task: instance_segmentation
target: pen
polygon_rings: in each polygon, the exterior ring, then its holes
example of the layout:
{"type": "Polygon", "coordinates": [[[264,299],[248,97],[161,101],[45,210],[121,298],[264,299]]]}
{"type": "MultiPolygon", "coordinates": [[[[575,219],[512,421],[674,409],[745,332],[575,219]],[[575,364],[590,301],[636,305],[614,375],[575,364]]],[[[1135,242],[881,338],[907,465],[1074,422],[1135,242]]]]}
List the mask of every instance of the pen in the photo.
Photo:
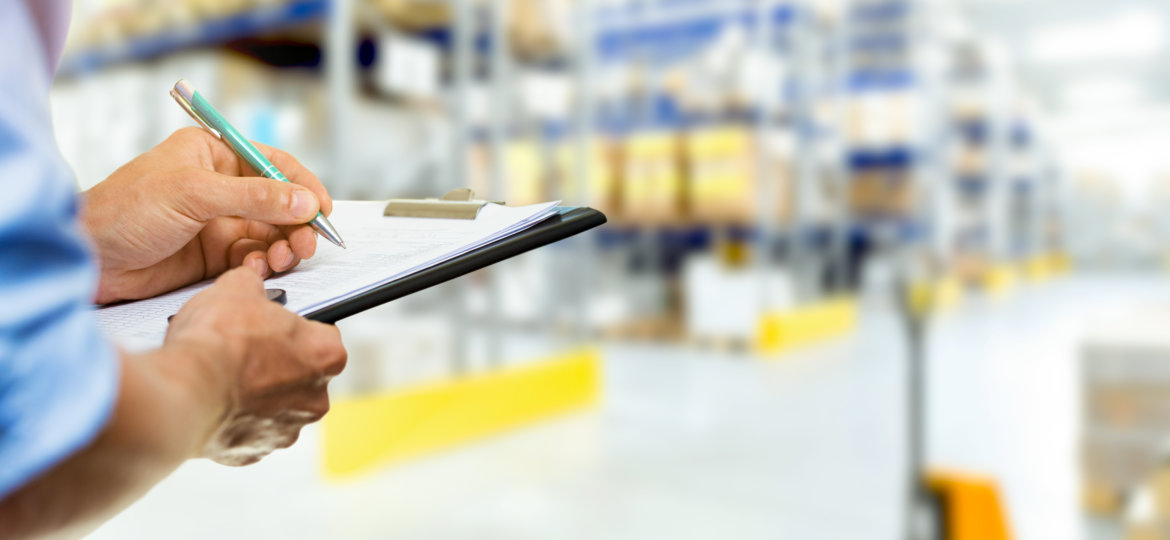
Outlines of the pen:
{"type": "MultiPolygon", "coordinates": [[[[290,182],[254,145],[228,122],[201,94],[196,91],[191,83],[183,79],[176,83],[170,94],[181,107],[199,124],[217,138],[225,142],[236,154],[264,177],[285,182],[290,182]]],[[[331,242],[343,248],[347,247],[334,227],[321,212],[308,223],[314,230],[331,242]]]]}

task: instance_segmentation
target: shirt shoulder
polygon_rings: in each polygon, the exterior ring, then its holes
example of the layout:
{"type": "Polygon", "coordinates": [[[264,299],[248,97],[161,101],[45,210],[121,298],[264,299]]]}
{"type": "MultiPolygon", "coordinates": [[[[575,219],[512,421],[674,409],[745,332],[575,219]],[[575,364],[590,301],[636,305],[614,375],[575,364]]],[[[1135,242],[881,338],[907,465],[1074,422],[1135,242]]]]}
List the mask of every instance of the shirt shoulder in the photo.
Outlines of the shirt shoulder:
{"type": "Polygon", "coordinates": [[[44,73],[43,52],[29,43],[37,43],[33,23],[22,2],[0,2],[0,194],[0,319],[0,464],[0,499],[92,441],[105,425],[117,396],[119,369],[117,355],[99,331],[91,302],[98,273],[76,220],[77,203],[71,175],[57,151],[50,123],[47,100],[48,78],[44,73]]]}

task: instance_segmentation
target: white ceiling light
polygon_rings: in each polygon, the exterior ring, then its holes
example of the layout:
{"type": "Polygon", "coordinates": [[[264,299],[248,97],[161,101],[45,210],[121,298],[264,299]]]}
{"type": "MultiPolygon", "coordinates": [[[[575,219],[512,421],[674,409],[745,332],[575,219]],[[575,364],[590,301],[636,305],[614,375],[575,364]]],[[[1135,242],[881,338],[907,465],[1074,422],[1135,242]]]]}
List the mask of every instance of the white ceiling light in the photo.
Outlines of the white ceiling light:
{"type": "Polygon", "coordinates": [[[1110,18],[1086,22],[1064,24],[1039,30],[1029,42],[1029,52],[1032,59],[1038,62],[1061,63],[1150,56],[1162,50],[1165,44],[1165,29],[1157,14],[1146,9],[1130,8],[1110,18]]]}

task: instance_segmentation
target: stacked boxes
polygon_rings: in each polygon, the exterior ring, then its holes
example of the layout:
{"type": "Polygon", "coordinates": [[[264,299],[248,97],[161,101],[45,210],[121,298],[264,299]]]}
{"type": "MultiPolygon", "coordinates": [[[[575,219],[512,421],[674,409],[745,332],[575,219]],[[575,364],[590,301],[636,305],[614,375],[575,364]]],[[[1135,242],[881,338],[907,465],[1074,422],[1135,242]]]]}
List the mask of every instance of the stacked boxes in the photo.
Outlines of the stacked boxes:
{"type": "Polygon", "coordinates": [[[472,154],[471,187],[484,196],[503,199],[512,205],[529,204],[543,200],[561,198],[569,204],[584,204],[606,212],[616,221],[647,226],[691,222],[709,225],[750,225],[758,221],[763,191],[760,185],[758,152],[765,152],[764,165],[770,169],[769,181],[775,183],[774,222],[786,223],[791,214],[791,142],[784,132],[771,133],[762,144],[752,127],[740,125],[702,128],[687,133],[645,132],[618,139],[599,138],[587,145],[587,190],[581,190],[577,173],[578,148],[575,140],[542,141],[527,137],[509,142],[505,148],[505,192],[496,195],[489,188],[490,157],[485,144],[477,145],[472,154]]]}
{"type": "Polygon", "coordinates": [[[621,197],[625,220],[642,224],[659,224],[677,221],[685,214],[686,186],[683,181],[684,157],[682,150],[682,137],[672,132],[647,132],[632,135],[628,138],[620,177],[622,186],[621,197]]]}
{"type": "Polygon", "coordinates": [[[579,184],[580,179],[577,174],[579,154],[577,144],[572,141],[564,141],[559,144],[557,150],[557,172],[560,182],[560,197],[575,204],[583,204],[594,208],[607,214],[616,214],[619,210],[619,204],[615,171],[620,160],[620,146],[607,139],[598,139],[589,144],[586,157],[588,177],[585,179],[587,191],[583,193],[579,184]]]}
{"type": "Polygon", "coordinates": [[[1170,466],[1163,462],[1154,473],[1150,475],[1140,491],[1130,498],[1125,518],[1125,540],[1164,540],[1170,537],[1170,466]]]}
{"type": "Polygon", "coordinates": [[[446,26],[451,19],[451,6],[448,2],[425,0],[370,0],[370,4],[383,14],[386,19],[398,26],[408,29],[426,29],[446,26]]]}
{"type": "Polygon", "coordinates": [[[119,1],[113,0],[100,0],[91,3],[90,10],[94,13],[85,25],[79,28],[73,38],[72,47],[90,47],[116,44],[128,39],[156,35],[187,28],[203,21],[233,16],[253,9],[270,7],[289,2],[286,0],[186,0],[176,1],[142,0],[119,1]]]}
{"type": "Polygon", "coordinates": [[[1170,307],[1154,309],[1093,325],[1094,332],[1085,342],[1081,353],[1083,409],[1081,452],[1084,475],[1084,500],[1091,511],[1100,514],[1118,513],[1117,503],[1127,494],[1139,488],[1156,470],[1170,433],[1170,336],[1164,330],[1170,323],[1170,307]]]}
{"type": "Polygon", "coordinates": [[[507,178],[507,186],[506,201],[511,205],[519,206],[538,203],[546,199],[546,186],[550,177],[549,168],[544,166],[545,161],[542,157],[542,150],[541,143],[533,139],[523,139],[511,142],[506,146],[504,159],[507,178]]]}
{"type": "Polygon", "coordinates": [[[758,206],[756,199],[757,193],[756,146],[753,133],[745,127],[717,127],[694,131],[686,138],[685,146],[689,168],[689,204],[693,217],[700,221],[719,223],[741,223],[754,219],[758,206]]]}
{"type": "Polygon", "coordinates": [[[849,205],[853,213],[860,217],[879,217],[908,216],[912,214],[916,200],[909,171],[905,169],[892,169],[877,168],[856,173],[849,185],[849,205]]]}
{"type": "Polygon", "coordinates": [[[850,159],[853,173],[847,196],[850,209],[855,216],[862,218],[906,217],[912,215],[916,200],[913,187],[910,148],[915,147],[917,121],[914,106],[917,96],[911,91],[879,88],[861,91],[849,97],[843,105],[845,114],[844,131],[845,139],[855,156],[850,159]]]}
{"type": "Polygon", "coordinates": [[[507,142],[503,150],[503,160],[504,180],[501,192],[495,192],[491,185],[491,157],[486,143],[477,144],[472,150],[469,186],[473,188],[478,195],[490,200],[501,200],[510,205],[519,206],[537,203],[546,200],[548,194],[546,186],[553,173],[552,168],[547,166],[542,156],[542,147],[540,142],[530,136],[507,142]]]}

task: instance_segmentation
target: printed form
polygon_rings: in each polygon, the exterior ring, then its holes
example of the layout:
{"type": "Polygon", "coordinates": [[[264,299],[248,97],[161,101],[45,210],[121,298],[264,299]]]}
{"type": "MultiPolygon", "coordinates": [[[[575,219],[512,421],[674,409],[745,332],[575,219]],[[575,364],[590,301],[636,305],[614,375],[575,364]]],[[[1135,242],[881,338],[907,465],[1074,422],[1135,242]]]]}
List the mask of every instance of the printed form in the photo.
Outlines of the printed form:
{"type": "MultiPolygon", "coordinates": [[[[499,240],[541,222],[555,213],[559,201],[521,207],[508,207],[492,204],[485,205],[475,220],[383,217],[384,202],[336,201],[330,220],[346,239],[348,249],[342,249],[326,242],[318,242],[317,254],[290,271],[265,281],[265,287],[284,289],[287,293],[286,308],[302,314],[347,300],[389,282],[435,265],[499,240]]],[[[176,313],[191,297],[211,285],[209,280],[155,298],[97,308],[96,313],[105,334],[127,350],[138,351],[160,346],[165,338],[168,317],[176,313]]]]}

